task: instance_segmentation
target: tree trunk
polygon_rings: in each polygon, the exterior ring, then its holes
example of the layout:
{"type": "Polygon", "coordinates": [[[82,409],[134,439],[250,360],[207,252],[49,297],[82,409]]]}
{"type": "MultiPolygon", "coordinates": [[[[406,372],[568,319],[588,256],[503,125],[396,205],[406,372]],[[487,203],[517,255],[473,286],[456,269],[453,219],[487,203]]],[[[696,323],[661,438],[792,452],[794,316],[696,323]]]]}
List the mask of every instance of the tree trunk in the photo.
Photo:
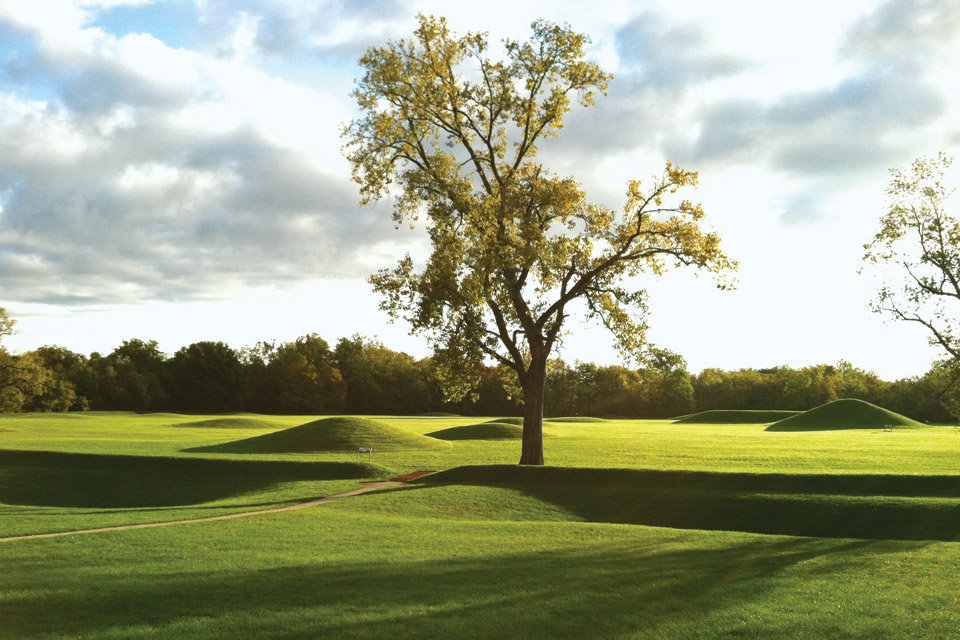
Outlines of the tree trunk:
{"type": "Polygon", "coordinates": [[[524,394],[524,421],[522,437],[522,450],[519,465],[544,465],[542,424],[543,418],[545,375],[545,362],[540,366],[531,365],[523,390],[524,394]]]}

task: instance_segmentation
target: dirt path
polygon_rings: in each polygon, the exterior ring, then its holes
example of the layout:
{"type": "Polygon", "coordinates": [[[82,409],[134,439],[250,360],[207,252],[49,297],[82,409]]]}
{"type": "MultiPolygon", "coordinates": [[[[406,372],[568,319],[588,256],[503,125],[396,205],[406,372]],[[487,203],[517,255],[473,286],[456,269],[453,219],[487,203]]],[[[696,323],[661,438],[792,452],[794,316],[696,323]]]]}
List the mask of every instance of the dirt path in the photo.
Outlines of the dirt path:
{"type": "Polygon", "coordinates": [[[403,481],[385,481],[361,483],[365,486],[355,490],[311,501],[278,508],[235,513],[225,515],[200,518],[129,525],[116,526],[88,529],[0,538],[0,542],[19,540],[57,537],[64,536],[136,529],[232,519],[258,515],[303,509],[340,499],[358,495],[386,487],[404,485],[403,481]]]}

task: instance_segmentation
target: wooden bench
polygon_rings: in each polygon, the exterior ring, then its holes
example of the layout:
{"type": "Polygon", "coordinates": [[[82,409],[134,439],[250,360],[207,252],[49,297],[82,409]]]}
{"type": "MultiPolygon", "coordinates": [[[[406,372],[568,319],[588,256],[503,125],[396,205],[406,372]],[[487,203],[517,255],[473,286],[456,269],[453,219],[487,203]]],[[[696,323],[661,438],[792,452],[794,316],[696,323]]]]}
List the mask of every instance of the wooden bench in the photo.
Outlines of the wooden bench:
{"type": "Polygon", "coordinates": [[[360,447],[358,449],[357,456],[358,462],[361,454],[364,453],[368,454],[368,459],[372,460],[372,455],[373,447],[360,447]]]}

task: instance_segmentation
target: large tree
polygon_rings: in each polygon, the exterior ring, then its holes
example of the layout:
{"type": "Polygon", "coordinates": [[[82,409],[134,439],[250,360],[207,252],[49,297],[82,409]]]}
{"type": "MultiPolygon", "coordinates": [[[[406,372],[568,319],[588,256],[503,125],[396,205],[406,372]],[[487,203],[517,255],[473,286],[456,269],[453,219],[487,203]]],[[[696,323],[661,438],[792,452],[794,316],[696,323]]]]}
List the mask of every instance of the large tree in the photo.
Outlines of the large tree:
{"type": "Polygon", "coordinates": [[[698,174],[670,165],[648,185],[630,181],[622,211],[587,202],[583,190],[573,178],[554,175],[537,160],[538,143],[559,133],[574,98],[584,107],[592,105],[597,92],[604,93],[612,76],[584,58],[588,38],[565,27],[538,20],[528,41],[503,40],[504,60],[487,58],[488,41],[485,33],[451,33],[445,20],[421,15],[413,38],[369,49],[359,62],[366,72],[353,91],[362,115],[344,128],[345,149],[364,204],[391,195],[397,225],[425,217],[433,252],[421,269],[408,254],[394,270],[383,270],[370,279],[383,298],[381,307],[429,338],[450,399],[464,396],[477,383],[481,362],[491,359],[515,371],[525,404],[521,464],[543,464],[542,419],[546,365],[575,302],[583,301],[588,317],[597,318],[612,331],[624,354],[639,354],[645,342],[645,295],[631,279],[645,272],[658,275],[674,263],[721,273],[733,266],[720,248],[718,235],[702,230],[702,206],[676,195],[681,188],[696,186],[698,174]]]}

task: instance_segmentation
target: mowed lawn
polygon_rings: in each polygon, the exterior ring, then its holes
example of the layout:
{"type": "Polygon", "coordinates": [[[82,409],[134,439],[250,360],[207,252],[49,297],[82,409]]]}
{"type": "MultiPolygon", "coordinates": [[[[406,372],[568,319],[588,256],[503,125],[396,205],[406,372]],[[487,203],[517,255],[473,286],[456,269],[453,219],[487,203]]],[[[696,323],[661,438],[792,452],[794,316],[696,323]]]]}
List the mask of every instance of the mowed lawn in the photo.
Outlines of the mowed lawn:
{"type": "MultiPolygon", "coordinates": [[[[960,455],[960,433],[950,426],[903,431],[857,430],[767,432],[764,425],[673,424],[667,421],[548,422],[544,447],[550,468],[518,469],[518,440],[454,440],[447,448],[380,450],[358,462],[356,453],[209,454],[198,450],[307,423],[315,417],[86,414],[0,417],[0,537],[196,517],[287,505],[357,488],[360,482],[420,470],[442,472],[398,487],[299,511],[266,514],[233,520],[0,543],[0,638],[224,638],[489,638],[943,638],[960,636],[960,455]]],[[[490,419],[379,417],[383,423],[420,435],[490,419]]]]}

